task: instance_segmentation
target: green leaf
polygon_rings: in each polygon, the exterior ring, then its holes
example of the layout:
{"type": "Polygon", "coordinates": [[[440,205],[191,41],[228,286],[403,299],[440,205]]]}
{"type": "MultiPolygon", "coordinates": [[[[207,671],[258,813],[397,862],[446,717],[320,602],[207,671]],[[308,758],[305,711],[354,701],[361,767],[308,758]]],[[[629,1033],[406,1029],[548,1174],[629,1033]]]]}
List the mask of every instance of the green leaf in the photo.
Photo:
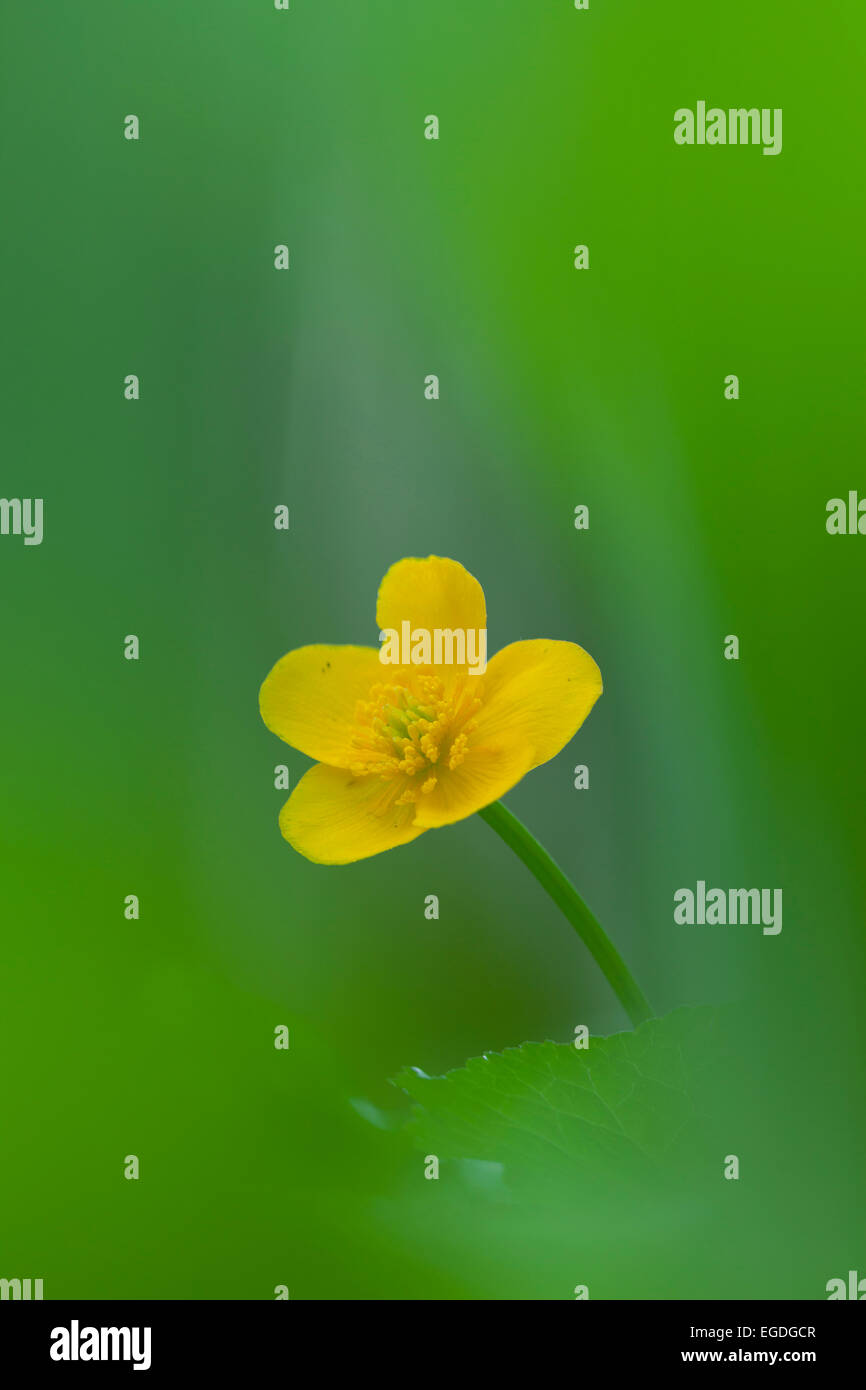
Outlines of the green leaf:
{"type": "Polygon", "coordinates": [[[715,1178],[721,1170],[722,1156],[713,1145],[711,1102],[718,1070],[726,1065],[726,1022],[717,1009],[682,1009],[647,1022],[634,1031],[590,1039],[588,1049],[552,1042],[532,1043],[470,1060],[465,1066],[433,1079],[410,1067],[393,1080],[416,1103],[407,1126],[419,1148],[442,1159],[470,1159],[503,1163],[509,1184],[570,1182],[581,1176],[617,1182],[625,1175],[678,1175],[710,1163],[715,1178]]]}

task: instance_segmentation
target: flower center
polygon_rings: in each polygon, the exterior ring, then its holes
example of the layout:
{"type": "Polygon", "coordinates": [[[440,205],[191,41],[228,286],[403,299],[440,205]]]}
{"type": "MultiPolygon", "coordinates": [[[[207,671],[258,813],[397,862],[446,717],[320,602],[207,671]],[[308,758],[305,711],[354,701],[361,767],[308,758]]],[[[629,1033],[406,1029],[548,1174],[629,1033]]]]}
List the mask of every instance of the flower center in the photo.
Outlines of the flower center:
{"type": "Polygon", "coordinates": [[[446,690],[442,680],[425,674],[414,681],[414,689],[398,684],[375,684],[366,701],[359,701],[356,708],[356,731],[351,741],[358,757],[349,769],[357,776],[376,775],[384,779],[405,778],[406,786],[396,800],[396,805],[416,802],[419,796],[431,792],[446,769],[453,771],[465,759],[469,736],[476,726],[475,716],[483,703],[465,682],[453,690],[446,690]]]}

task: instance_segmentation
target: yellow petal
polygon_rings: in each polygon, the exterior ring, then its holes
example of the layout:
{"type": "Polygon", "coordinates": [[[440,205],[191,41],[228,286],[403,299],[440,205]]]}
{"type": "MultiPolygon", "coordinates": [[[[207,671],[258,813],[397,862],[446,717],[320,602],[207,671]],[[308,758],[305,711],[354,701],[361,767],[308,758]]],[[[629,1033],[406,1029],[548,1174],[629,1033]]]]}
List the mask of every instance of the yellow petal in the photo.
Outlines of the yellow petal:
{"type": "Polygon", "coordinates": [[[377,621],[380,630],[393,629],[400,633],[402,623],[407,620],[413,629],[418,628],[431,632],[437,629],[486,629],[486,606],[482,586],[462,565],[451,559],[431,556],[425,559],[408,558],[395,563],[386,574],[380,586],[377,604],[377,621]]]}
{"type": "Polygon", "coordinates": [[[490,743],[477,747],[473,738],[473,745],[462,764],[453,770],[444,770],[432,791],[420,797],[416,805],[415,825],[427,829],[443,826],[465,818],[502,797],[530,770],[532,764],[528,750],[514,740],[504,740],[498,748],[490,743]]]}
{"type": "Polygon", "coordinates": [[[401,779],[389,783],[377,777],[354,777],[349,771],[318,764],[303,776],[280,814],[280,828],[287,841],[306,858],[320,864],[345,864],[374,855],[412,840],[422,833],[425,828],[412,824],[415,806],[394,804],[403,784],[401,779]]]}
{"type": "Polygon", "coordinates": [[[347,767],[358,758],[350,745],[356,722],[356,701],[367,699],[372,686],[383,678],[377,649],[354,646],[313,645],[291,651],[276,664],[263,683],[260,693],[260,713],[268,728],[289,744],[310,757],[337,767],[347,767]]]}
{"type": "Polygon", "coordinates": [[[535,767],[555,756],[576,733],[602,692],[601,673],[594,659],[578,645],[564,641],[540,639],[513,643],[500,651],[490,661],[483,679],[482,706],[477,717],[477,727],[471,741],[471,750],[490,742],[496,746],[511,740],[530,752],[529,767],[535,767]]]}

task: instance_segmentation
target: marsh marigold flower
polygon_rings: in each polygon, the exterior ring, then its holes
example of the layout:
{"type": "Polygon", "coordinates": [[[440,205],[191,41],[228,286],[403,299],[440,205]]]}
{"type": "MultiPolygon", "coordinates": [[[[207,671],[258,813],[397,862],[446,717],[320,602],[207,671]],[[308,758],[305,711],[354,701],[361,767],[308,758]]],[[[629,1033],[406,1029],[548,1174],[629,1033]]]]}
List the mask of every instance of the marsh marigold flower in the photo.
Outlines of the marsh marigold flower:
{"type": "MultiPolygon", "coordinates": [[[[265,724],[285,742],[317,761],[299,782],[279,816],[282,834],[296,850],[315,863],[351,863],[413,840],[427,830],[457,822],[498,800],[532,769],[554,757],[579,729],[603,689],[597,663],[578,644],[542,639],[515,642],[493,656],[483,674],[473,673],[467,664],[383,665],[377,647],[312,645],[291,651],[276,664],[260,688],[260,709],[265,724]]],[[[406,621],[414,631],[487,631],[485,596],[479,582],[455,560],[435,557],[403,559],[391,567],[380,586],[377,605],[378,628],[399,632],[406,621]]]]}

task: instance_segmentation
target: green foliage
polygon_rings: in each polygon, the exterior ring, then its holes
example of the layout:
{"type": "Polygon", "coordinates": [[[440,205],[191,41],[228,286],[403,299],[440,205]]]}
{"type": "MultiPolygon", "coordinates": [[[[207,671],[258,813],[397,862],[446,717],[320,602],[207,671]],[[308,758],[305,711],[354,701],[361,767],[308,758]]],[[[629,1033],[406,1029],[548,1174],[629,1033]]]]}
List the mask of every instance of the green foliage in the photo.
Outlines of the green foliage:
{"type": "Polygon", "coordinates": [[[711,1164],[713,1177],[720,1173],[722,1155],[707,1145],[712,1124],[711,1105],[717,1071],[726,1064],[725,1028],[719,1011],[710,1008],[681,1009],[641,1025],[637,1030],[589,1040],[588,1049],[553,1042],[533,1043],[472,1059],[462,1067],[433,1079],[410,1067],[393,1080],[415,1103],[407,1128],[420,1148],[443,1159],[471,1159],[502,1163],[510,1186],[530,1186],[536,1193],[560,1179],[620,1180],[623,1176],[696,1174],[696,1165],[711,1164]]]}

